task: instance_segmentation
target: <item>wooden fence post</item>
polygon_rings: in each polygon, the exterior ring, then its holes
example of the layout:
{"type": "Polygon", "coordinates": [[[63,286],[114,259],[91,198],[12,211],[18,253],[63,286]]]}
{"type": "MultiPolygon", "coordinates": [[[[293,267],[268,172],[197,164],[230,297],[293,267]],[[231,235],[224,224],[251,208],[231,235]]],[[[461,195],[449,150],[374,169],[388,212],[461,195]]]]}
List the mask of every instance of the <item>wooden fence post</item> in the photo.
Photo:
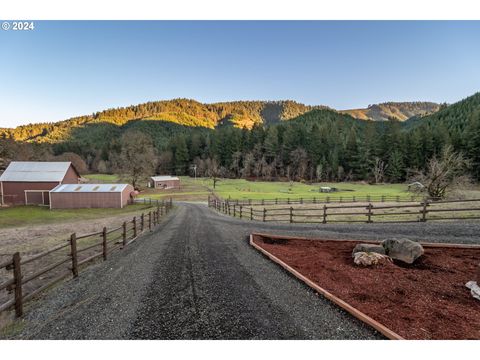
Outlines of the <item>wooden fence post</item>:
{"type": "Polygon", "coordinates": [[[266,213],[267,211],[265,207],[263,210],[263,222],[267,221],[266,220],[266,213]]]}
{"type": "Polygon", "coordinates": [[[77,277],[78,277],[78,265],[76,237],[76,233],[72,233],[70,239],[71,250],[72,266],[72,273],[74,278],[77,277]]]}
{"type": "Polygon", "coordinates": [[[322,223],[325,224],[327,223],[327,207],[325,204],[323,207],[323,219],[322,223]]]}
{"type": "Polygon", "coordinates": [[[277,206],[278,202],[278,198],[275,198],[275,203],[277,206]]]}
{"type": "Polygon", "coordinates": [[[427,204],[428,204],[426,199],[425,198],[422,204],[423,206],[421,211],[422,215],[422,219],[421,220],[422,222],[426,222],[427,220],[426,216],[427,212],[427,204]]]}
{"type": "MultiPolygon", "coordinates": [[[[161,207],[160,208],[160,217],[163,217],[164,213],[163,215],[163,209],[165,208],[161,207]]],[[[167,209],[165,209],[165,213],[167,213],[167,209]]]]}
{"type": "Polygon", "coordinates": [[[242,205],[240,205],[240,219],[242,219],[242,205]]]}
{"type": "Polygon", "coordinates": [[[396,202],[400,202],[400,197],[398,194],[396,197],[396,202]]]}
{"type": "Polygon", "coordinates": [[[133,238],[136,238],[137,236],[137,230],[136,217],[133,217],[133,238]]]}
{"type": "Polygon", "coordinates": [[[23,314],[23,303],[22,286],[21,261],[20,254],[21,253],[17,252],[13,254],[13,270],[15,289],[14,295],[15,303],[15,312],[17,317],[21,317],[23,314]]]}
{"type": "Polygon", "coordinates": [[[250,220],[253,220],[253,209],[254,208],[250,207],[250,220]]]}
{"type": "Polygon", "coordinates": [[[236,204],[234,204],[233,207],[233,217],[236,217],[236,204]]]}
{"type": "Polygon", "coordinates": [[[290,211],[289,218],[290,223],[293,223],[293,207],[290,207],[290,211]]]}
{"type": "Polygon", "coordinates": [[[125,247],[127,242],[127,223],[125,222],[123,222],[122,227],[122,241],[123,247],[125,247]]]}
{"type": "Polygon", "coordinates": [[[287,204],[290,204],[290,198],[287,198],[287,204]]]}
{"type": "Polygon", "coordinates": [[[208,195],[208,206],[210,209],[211,205],[210,200],[210,195],[208,195]]]}
{"type": "Polygon", "coordinates": [[[107,258],[107,230],[105,226],[102,231],[102,241],[103,255],[103,259],[106,260],[107,258]]]}
{"type": "Polygon", "coordinates": [[[381,197],[381,202],[385,202],[385,197],[383,194],[381,197]]]}
{"type": "Polygon", "coordinates": [[[327,195],[326,200],[327,203],[331,202],[330,201],[330,196],[327,195]]]}
{"type": "Polygon", "coordinates": [[[145,231],[144,230],[144,213],[142,213],[141,216],[141,232],[145,231]]]}
{"type": "Polygon", "coordinates": [[[313,203],[316,204],[316,197],[313,197],[313,203]]]}
{"type": "Polygon", "coordinates": [[[372,215],[372,205],[370,202],[367,207],[367,223],[372,223],[371,217],[372,215]]]}

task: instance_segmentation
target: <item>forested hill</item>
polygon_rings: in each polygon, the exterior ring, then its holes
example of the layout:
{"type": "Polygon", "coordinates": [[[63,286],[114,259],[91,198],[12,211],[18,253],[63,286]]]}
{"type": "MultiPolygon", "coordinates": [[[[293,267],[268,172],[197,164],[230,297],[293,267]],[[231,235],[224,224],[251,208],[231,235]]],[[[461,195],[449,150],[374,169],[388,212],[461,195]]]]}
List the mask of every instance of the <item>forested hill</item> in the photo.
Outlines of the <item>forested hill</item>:
{"type": "Polygon", "coordinates": [[[128,108],[110,110],[84,117],[53,124],[20,127],[14,130],[6,130],[6,136],[0,137],[0,160],[26,160],[75,159],[77,167],[96,172],[123,172],[129,163],[124,157],[131,149],[150,165],[157,165],[149,173],[188,175],[191,164],[197,164],[197,174],[204,177],[217,171],[220,176],[270,179],[283,178],[302,180],[370,180],[379,176],[379,166],[384,170],[379,181],[405,181],[413,173],[426,167],[429,159],[440,154],[446,145],[463,154],[470,162],[472,175],[480,181],[480,92],[435,113],[405,121],[366,121],[326,108],[312,108],[292,102],[245,102],[205,105],[190,100],[150,103],[128,108]],[[181,108],[182,122],[179,115],[172,121],[151,121],[166,116],[157,114],[173,114],[181,108]],[[243,116],[253,122],[252,128],[227,125],[241,120],[243,116]],[[200,127],[197,119],[205,121],[200,127]]]}
{"type": "MultiPolygon", "coordinates": [[[[40,123],[21,126],[14,129],[0,129],[0,134],[18,141],[27,141],[41,143],[58,143],[71,138],[74,129],[94,124],[109,124],[122,126],[131,121],[138,120],[170,122],[179,125],[191,127],[203,127],[212,129],[221,126],[231,126],[250,129],[256,124],[270,125],[285,120],[289,120],[316,109],[330,109],[324,105],[310,106],[289,100],[283,101],[240,101],[205,104],[189,99],[176,99],[152,102],[126,107],[105,110],[90,115],[77,117],[54,123],[40,123]]],[[[351,110],[341,112],[363,120],[387,120],[391,118],[398,120],[403,120],[407,117],[429,113],[438,109],[438,104],[417,102],[419,103],[388,103],[371,106],[367,109],[351,110]]]]}
{"type": "Polygon", "coordinates": [[[218,126],[232,125],[239,128],[246,128],[250,129],[256,124],[263,124],[267,125],[284,120],[289,120],[313,109],[326,108],[325,106],[310,106],[291,101],[241,101],[207,104],[203,104],[194,100],[184,99],[150,102],[138,105],[101,111],[92,115],[77,117],[55,123],[40,123],[22,126],[12,129],[0,129],[0,135],[4,134],[8,137],[18,141],[48,142],[53,143],[63,141],[71,137],[72,129],[88,125],[101,123],[122,126],[133,120],[160,121],[171,122],[175,124],[192,127],[214,128],[218,126]]]}
{"type": "Polygon", "coordinates": [[[345,110],[340,112],[348,114],[355,118],[363,120],[386,121],[391,119],[395,120],[404,121],[415,116],[425,116],[436,112],[440,109],[442,105],[431,102],[387,102],[385,103],[370,105],[365,109],[359,109],[345,110]]]}

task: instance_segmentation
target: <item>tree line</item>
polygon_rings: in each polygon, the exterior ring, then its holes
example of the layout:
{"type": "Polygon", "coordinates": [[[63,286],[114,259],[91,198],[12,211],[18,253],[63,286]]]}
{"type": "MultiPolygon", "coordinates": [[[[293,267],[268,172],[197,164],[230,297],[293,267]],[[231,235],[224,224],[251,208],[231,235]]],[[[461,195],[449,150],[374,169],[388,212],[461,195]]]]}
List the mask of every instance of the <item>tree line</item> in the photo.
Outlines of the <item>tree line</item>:
{"type": "MultiPolygon", "coordinates": [[[[291,120],[275,122],[271,124],[255,123],[251,129],[228,126],[219,126],[214,129],[203,127],[191,127],[160,121],[141,120],[128,122],[120,126],[104,122],[85,125],[71,131],[70,135],[66,140],[52,144],[24,143],[13,140],[4,134],[0,142],[0,157],[21,160],[67,157],[73,159],[80,168],[86,171],[131,174],[133,183],[143,174],[163,174],[192,175],[194,166],[198,176],[224,177],[271,180],[326,181],[402,182],[428,169],[431,159],[440,157],[446,147],[466,158],[465,164],[474,179],[480,180],[480,93],[458,103],[444,107],[435,114],[402,122],[392,120],[379,122],[357,120],[348,115],[327,109],[316,109],[303,113],[291,120]]],[[[268,111],[287,111],[288,107],[280,109],[272,108],[268,111]]],[[[267,111],[264,106],[261,111],[267,111]]]]}

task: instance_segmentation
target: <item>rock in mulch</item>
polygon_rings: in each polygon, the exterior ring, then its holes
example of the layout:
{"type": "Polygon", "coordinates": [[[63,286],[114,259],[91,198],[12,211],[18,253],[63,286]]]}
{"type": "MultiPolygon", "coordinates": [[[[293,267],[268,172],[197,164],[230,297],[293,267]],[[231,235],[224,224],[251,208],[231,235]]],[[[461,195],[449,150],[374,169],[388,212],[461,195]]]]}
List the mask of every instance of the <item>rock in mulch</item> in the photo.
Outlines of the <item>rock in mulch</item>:
{"type": "Polygon", "coordinates": [[[417,259],[424,254],[424,250],[422,246],[418,243],[407,239],[397,239],[393,238],[382,241],[382,245],[384,248],[386,253],[390,258],[401,261],[408,264],[411,264],[417,259]]]}
{"type": "Polygon", "coordinates": [[[476,299],[480,300],[480,286],[474,281],[470,281],[466,283],[466,287],[470,289],[471,291],[471,295],[476,299]]]}
{"type": "Polygon", "coordinates": [[[392,260],[388,257],[388,256],[373,252],[358,252],[353,255],[354,257],[354,262],[356,265],[365,266],[369,266],[380,265],[385,264],[392,260]]]}
{"type": "Polygon", "coordinates": [[[385,250],[381,244],[357,244],[353,250],[352,255],[353,256],[357,253],[359,252],[376,253],[380,254],[385,255],[385,250]]]}

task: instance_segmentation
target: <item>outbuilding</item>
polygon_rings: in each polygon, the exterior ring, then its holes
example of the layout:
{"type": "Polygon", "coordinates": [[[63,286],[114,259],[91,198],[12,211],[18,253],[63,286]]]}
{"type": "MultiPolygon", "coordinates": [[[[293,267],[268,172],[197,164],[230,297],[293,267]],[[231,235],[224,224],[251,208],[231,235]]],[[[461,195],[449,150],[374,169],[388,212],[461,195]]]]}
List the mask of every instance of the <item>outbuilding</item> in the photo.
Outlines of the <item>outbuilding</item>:
{"type": "Polygon", "coordinates": [[[1,204],[30,205],[49,205],[49,191],[61,184],[79,184],[80,175],[71,162],[19,162],[15,161],[10,163],[7,168],[0,177],[0,182],[1,204]]]}
{"type": "Polygon", "coordinates": [[[155,177],[151,177],[151,186],[156,189],[171,189],[180,188],[180,180],[178,177],[168,176],[153,176],[155,177]]]}
{"type": "Polygon", "coordinates": [[[132,202],[132,194],[134,190],[133,186],[126,184],[61,184],[50,191],[50,209],[57,209],[93,208],[121,208],[132,202]]]}

